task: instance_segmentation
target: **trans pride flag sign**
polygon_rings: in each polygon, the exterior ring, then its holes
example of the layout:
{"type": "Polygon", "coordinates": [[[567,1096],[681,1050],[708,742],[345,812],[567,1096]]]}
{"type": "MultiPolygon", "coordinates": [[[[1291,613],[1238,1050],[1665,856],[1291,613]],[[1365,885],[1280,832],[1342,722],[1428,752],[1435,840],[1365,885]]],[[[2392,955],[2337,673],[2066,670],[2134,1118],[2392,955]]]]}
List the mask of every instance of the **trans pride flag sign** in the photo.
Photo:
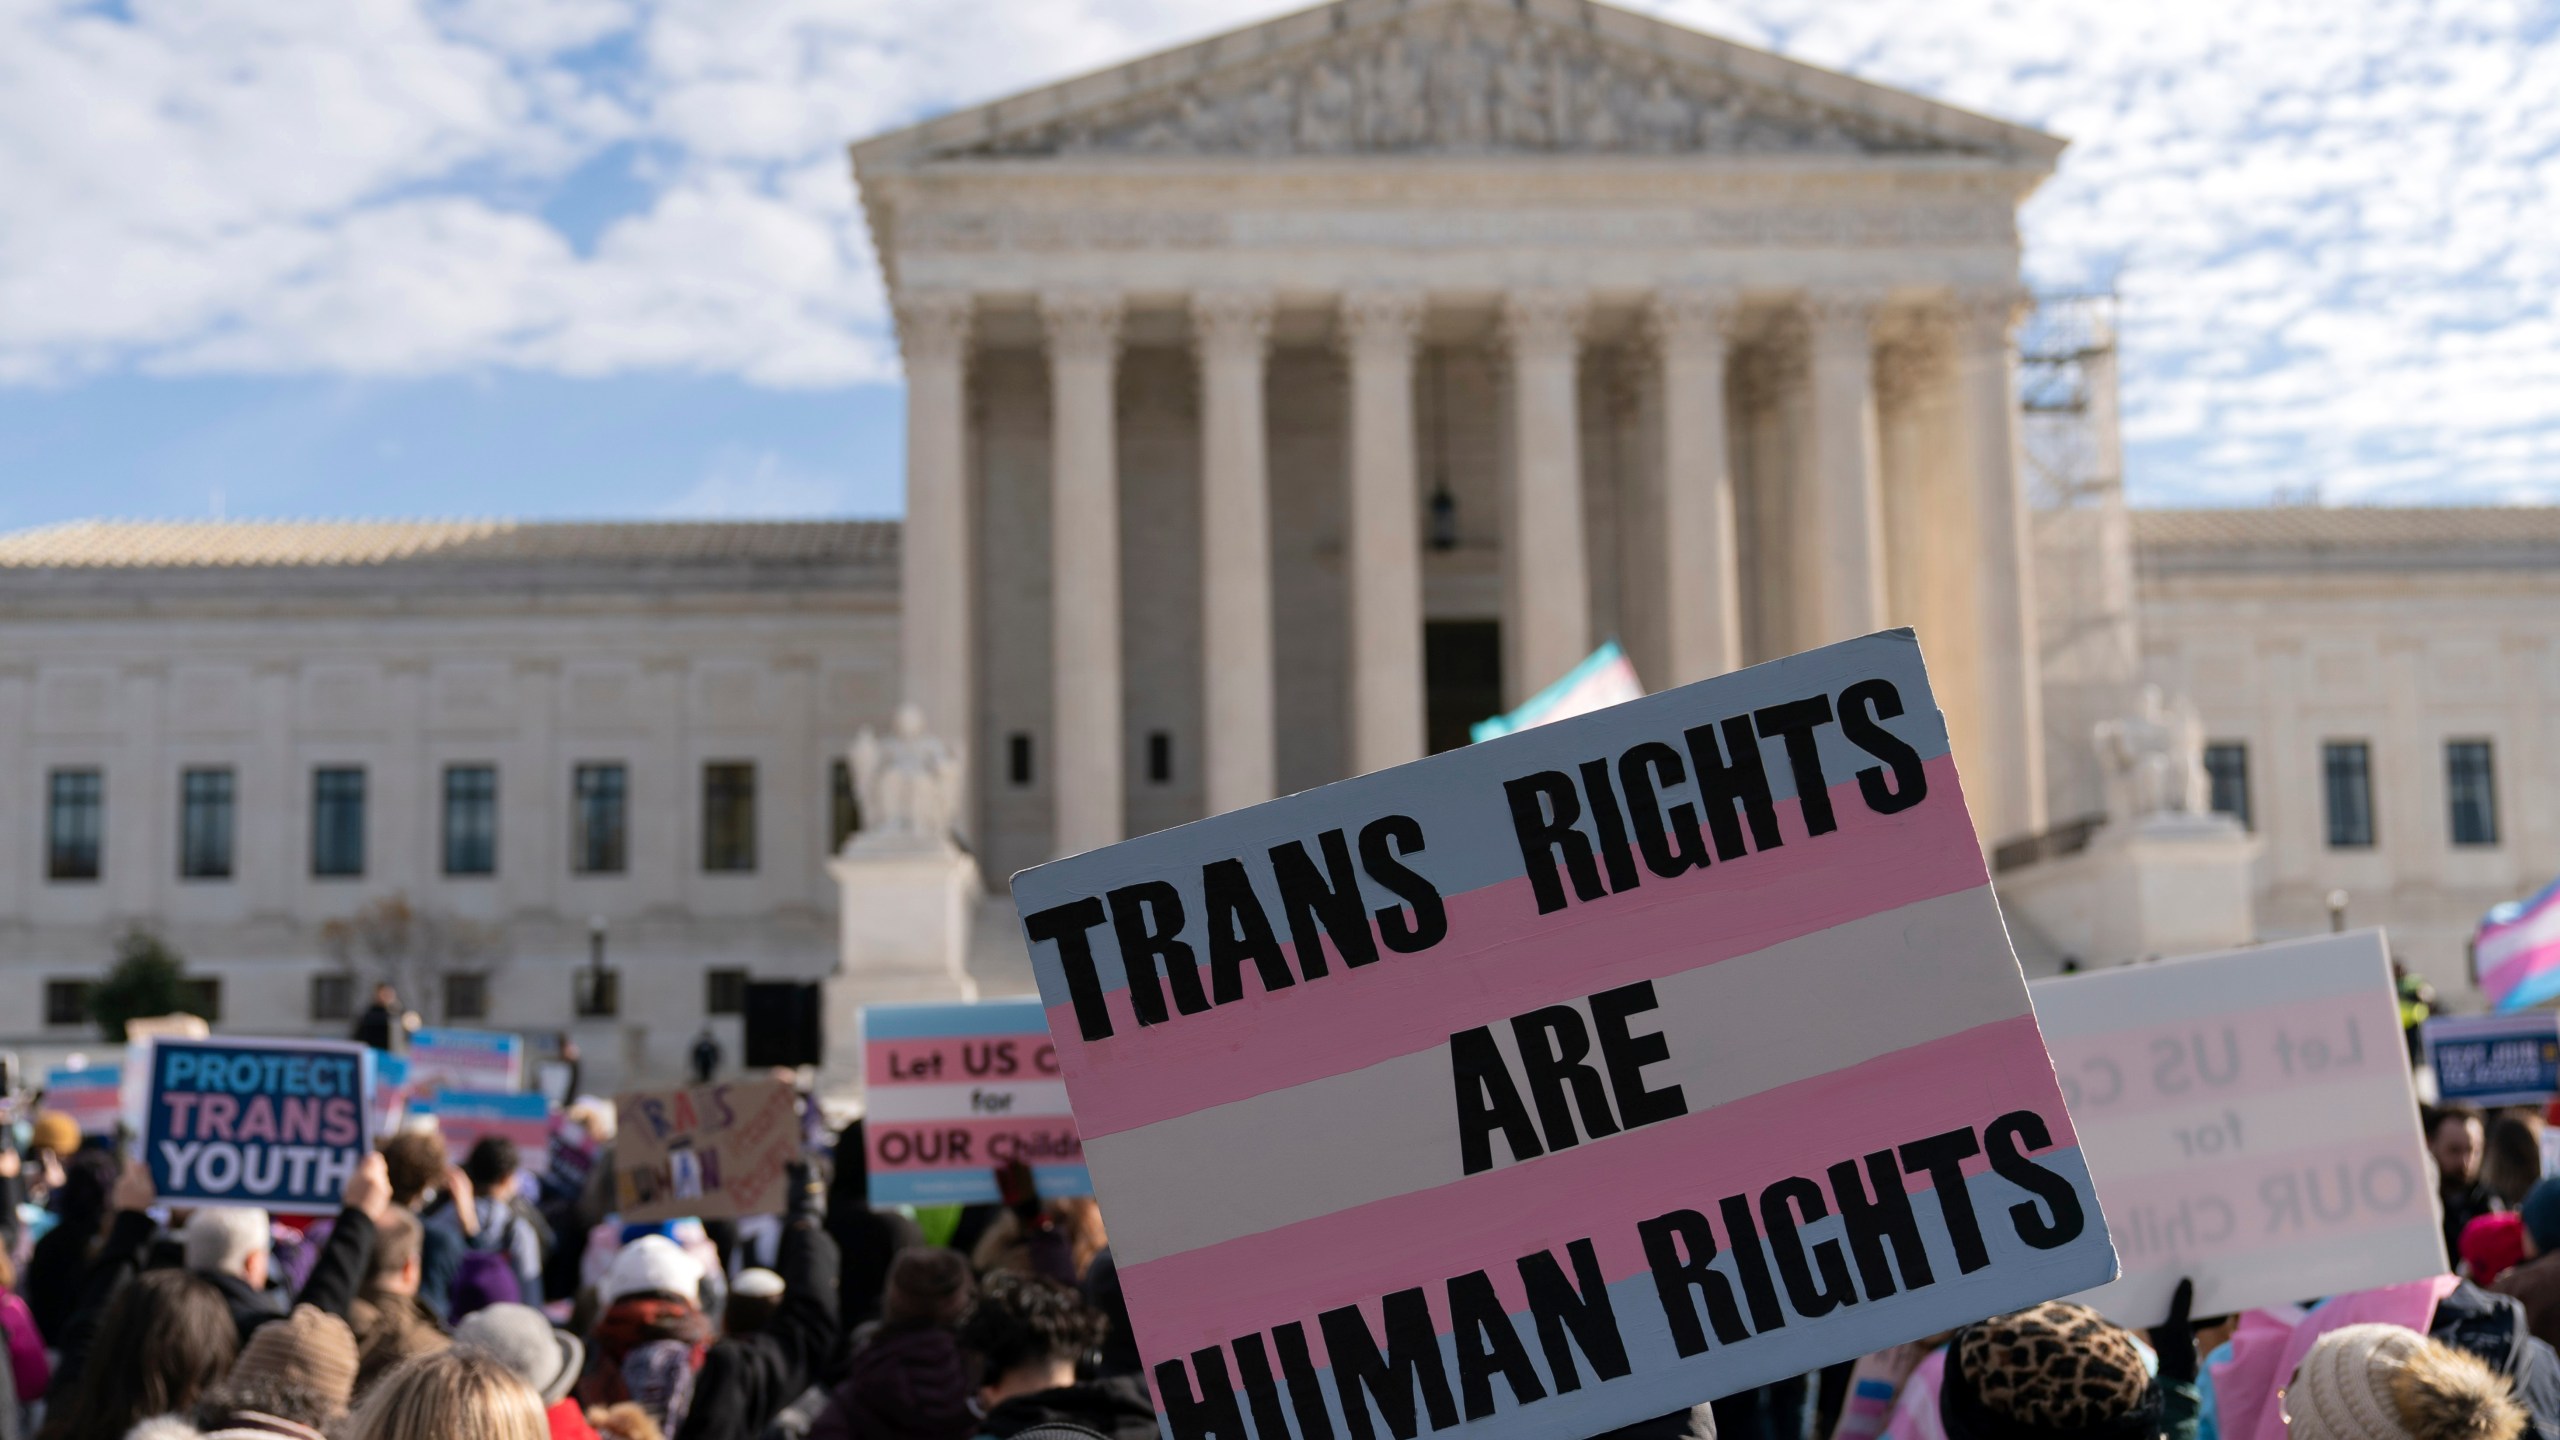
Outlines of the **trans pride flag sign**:
{"type": "Polygon", "coordinates": [[[1475,723],[1470,729],[1470,739],[1479,742],[1641,698],[1646,693],[1633,666],[1616,640],[1604,644],[1563,676],[1508,713],[1475,723]]]}
{"type": "Polygon", "coordinates": [[[2474,936],[2475,966],[2481,988],[2496,1011],[2521,1010],[2560,997],[2560,880],[2526,900],[2505,903],[2487,912],[2474,936]]]}

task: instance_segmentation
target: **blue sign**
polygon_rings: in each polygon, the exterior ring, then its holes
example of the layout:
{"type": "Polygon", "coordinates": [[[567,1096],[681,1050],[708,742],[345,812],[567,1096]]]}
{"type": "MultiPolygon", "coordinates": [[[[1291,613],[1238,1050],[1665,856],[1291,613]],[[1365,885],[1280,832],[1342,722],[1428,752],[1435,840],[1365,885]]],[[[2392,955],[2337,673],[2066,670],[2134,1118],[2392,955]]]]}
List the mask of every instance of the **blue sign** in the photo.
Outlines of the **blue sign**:
{"type": "Polygon", "coordinates": [[[340,1208],[342,1192],[368,1149],[373,1069],[371,1051],[353,1042],[265,1040],[184,1040],[159,1038],[152,1043],[143,1148],[161,1201],[174,1205],[256,1205],[284,1214],[333,1214],[340,1208]]]}
{"type": "Polygon", "coordinates": [[[2434,1018],[2423,1023],[2422,1038],[2441,1102],[2480,1105],[2541,1104],[2560,1094],[2560,1012],[2530,1011],[2502,1015],[2434,1018]]]}

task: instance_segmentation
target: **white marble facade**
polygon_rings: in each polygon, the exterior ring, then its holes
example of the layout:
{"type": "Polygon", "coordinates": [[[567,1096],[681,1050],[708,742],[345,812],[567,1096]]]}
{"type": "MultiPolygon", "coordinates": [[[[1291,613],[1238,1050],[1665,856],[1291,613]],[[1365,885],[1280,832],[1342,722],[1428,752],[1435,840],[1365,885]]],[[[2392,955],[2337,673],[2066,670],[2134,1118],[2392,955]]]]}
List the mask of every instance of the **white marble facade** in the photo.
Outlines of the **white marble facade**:
{"type": "Polygon", "coordinates": [[[1345,0],[857,144],[853,161],[896,309],[911,390],[903,667],[908,697],[977,756],[968,824],[990,874],[1423,754],[1426,620],[1499,621],[1503,699],[1523,698],[1615,634],[1656,687],[1898,623],[1922,628],[1987,839],[2042,828],[2041,739],[2008,337],[2019,306],[2016,205],[2053,167],[2060,140],[1580,0],[1345,0]],[[1454,502],[1455,546],[1426,543],[1441,493],[1454,502]]]}

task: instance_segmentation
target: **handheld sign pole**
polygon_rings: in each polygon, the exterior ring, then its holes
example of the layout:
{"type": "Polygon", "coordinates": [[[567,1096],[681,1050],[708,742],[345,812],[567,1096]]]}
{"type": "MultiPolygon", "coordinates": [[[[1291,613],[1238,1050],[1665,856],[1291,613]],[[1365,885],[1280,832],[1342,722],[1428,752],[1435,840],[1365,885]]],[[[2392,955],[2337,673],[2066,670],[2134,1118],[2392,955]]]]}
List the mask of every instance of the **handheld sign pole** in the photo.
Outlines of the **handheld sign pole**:
{"type": "Polygon", "coordinates": [[[1913,635],[1869,636],[1024,871],[1012,888],[1168,1440],[1301,1435],[1527,1437],[1596,1433],[2108,1281],[2115,1256],[1999,913],[1913,635]]]}

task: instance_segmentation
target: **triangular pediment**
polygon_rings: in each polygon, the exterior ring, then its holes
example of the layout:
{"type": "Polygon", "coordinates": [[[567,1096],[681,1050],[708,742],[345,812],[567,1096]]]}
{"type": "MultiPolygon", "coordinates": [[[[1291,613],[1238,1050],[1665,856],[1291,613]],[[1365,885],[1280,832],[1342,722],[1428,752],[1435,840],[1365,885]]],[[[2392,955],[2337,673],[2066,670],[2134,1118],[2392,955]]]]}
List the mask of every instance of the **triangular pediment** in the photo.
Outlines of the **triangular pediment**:
{"type": "Polygon", "coordinates": [[[1637,155],[1969,156],[2050,166],[2062,143],[2052,137],[1586,0],[1345,0],[939,119],[856,146],[857,163],[1094,156],[1283,157],[1504,154],[1637,155]]]}

